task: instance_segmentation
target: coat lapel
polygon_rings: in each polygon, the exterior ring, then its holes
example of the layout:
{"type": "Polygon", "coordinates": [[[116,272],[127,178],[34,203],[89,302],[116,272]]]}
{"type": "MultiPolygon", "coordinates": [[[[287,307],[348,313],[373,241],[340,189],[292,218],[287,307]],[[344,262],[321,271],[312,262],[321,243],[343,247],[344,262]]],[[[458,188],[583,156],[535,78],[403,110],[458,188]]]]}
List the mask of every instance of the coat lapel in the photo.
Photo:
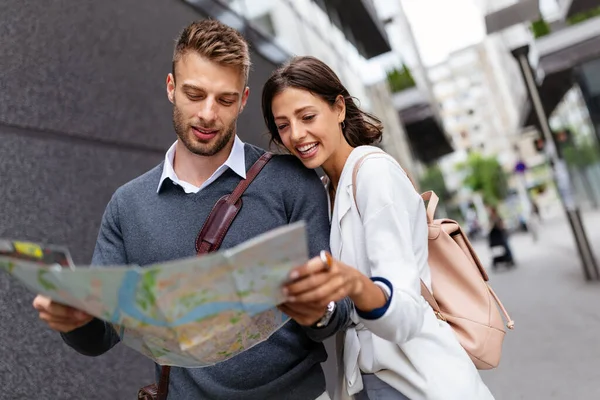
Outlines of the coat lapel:
{"type": "Polygon", "coordinates": [[[339,259],[341,257],[343,240],[342,229],[342,224],[344,217],[346,217],[351,209],[354,202],[352,186],[352,178],[354,166],[360,157],[364,154],[378,150],[377,148],[370,146],[361,146],[353,151],[348,158],[341,175],[337,190],[334,208],[331,219],[330,245],[332,254],[339,259]]]}

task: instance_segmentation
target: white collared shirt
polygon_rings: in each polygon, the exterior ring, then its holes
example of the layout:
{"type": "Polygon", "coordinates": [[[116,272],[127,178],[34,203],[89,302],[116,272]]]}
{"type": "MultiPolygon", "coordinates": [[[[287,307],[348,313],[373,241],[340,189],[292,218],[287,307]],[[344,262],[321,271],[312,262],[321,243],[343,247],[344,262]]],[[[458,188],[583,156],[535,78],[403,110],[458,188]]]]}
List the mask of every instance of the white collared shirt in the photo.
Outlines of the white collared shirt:
{"type": "Polygon", "coordinates": [[[196,193],[205,188],[217,179],[229,168],[243,179],[246,179],[245,157],[244,144],[236,134],[232,149],[230,154],[226,161],[199,187],[193,185],[178,178],[173,167],[177,141],[170,147],[165,156],[163,170],[157,190],[158,193],[164,181],[168,178],[176,185],[181,186],[186,193],[196,193]]]}

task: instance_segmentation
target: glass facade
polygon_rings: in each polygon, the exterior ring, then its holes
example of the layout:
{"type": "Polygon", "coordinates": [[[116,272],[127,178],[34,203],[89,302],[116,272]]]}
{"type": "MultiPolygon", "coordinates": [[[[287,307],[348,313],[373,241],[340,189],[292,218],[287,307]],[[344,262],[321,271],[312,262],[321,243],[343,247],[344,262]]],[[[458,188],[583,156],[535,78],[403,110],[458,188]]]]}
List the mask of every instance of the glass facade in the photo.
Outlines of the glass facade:
{"type": "Polygon", "coordinates": [[[552,130],[556,131],[567,128],[575,133],[574,138],[579,143],[589,140],[594,140],[594,128],[586,105],[579,86],[575,85],[566,94],[552,114],[549,120],[552,130]]]}
{"type": "Polygon", "coordinates": [[[326,14],[314,1],[307,0],[231,0],[227,2],[231,9],[245,17],[253,27],[271,38],[274,42],[291,55],[310,55],[318,58],[330,66],[338,75],[351,94],[359,99],[364,108],[370,110],[371,106],[368,95],[361,74],[368,62],[346,38],[342,31],[336,27],[326,14]]]}

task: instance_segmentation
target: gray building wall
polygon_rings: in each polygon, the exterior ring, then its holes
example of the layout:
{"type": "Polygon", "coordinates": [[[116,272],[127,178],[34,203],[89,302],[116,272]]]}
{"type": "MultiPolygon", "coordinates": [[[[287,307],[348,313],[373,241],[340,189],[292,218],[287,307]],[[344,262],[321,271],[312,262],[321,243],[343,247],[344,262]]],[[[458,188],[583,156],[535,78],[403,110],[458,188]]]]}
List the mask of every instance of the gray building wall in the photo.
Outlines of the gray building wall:
{"type": "MultiPolygon", "coordinates": [[[[116,188],[156,165],[175,138],[171,118],[172,108],[166,97],[165,78],[171,67],[172,44],[180,29],[189,22],[202,16],[183,2],[174,0],[129,0],[81,1],[3,0],[0,7],[0,236],[69,245],[76,263],[89,264],[103,209],[116,188]]],[[[39,320],[31,305],[34,295],[4,273],[0,273],[0,399],[133,399],[139,387],[153,380],[152,362],[120,345],[107,354],[95,359],[81,356],[69,348],[39,320]]],[[[248,105],[239,122],[239,133],[243,140],[266,147],[265,129],[260,112],[260,89],[274,65],[254,53],[250,84],[252,91],[248,105]]]]}

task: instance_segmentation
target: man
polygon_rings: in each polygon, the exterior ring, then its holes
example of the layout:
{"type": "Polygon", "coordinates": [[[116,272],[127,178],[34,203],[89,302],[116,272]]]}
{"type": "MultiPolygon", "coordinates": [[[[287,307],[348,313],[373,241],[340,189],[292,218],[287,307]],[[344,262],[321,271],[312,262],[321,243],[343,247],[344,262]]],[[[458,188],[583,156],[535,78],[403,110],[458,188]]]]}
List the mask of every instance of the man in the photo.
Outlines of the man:
{"type": "MultiPolygon", "coordinates": [[[[146,265],[195,255],[196,236],[213,206],[223,195],[231,193],[250,167],[265,151],[241,142],[236,135],[236,122],[248,99],[249,90],[246,86],[250,64],[248,45],[237,31],[211,19],[193,23],[183,30],[175,47],[172,73],[167,76],[167,95],[173,106],[173,122],[178,139],[168,151],[163,162],[155,168],[121,187],[114,194],[105,211],[92,261],[94,265],[139,264],[146,265]]],[[[169,399],[284,399],[295,400],[326,399],[324,374],[319,364],[327,359],[322,341],[344,327],[349,320],[350,306],[344,300],[333,309],[323,305],[287,303],[282,307],[293,319],[264,342],[229,360],[210,367],[193,369],[172,368],[170,374],[169,399]]],[[[306,220],[311,257],[328,247],[329,228],[326,194],[315,172],[306,169],[294,157],[281,155],[271,160],[245,192],[242,207],[224,239],[221,248],[229,248],[276,227],[300,220],[306,220]]],[[[51,328],[61,333],[65,342],[83,355],[97,356],[105,353],[120,340],[111,325],[77,310],[57,304],[39,295],[33,305],[51,328]]],[[[156,365],[157,380],[161,368],[156,365]]]]}

